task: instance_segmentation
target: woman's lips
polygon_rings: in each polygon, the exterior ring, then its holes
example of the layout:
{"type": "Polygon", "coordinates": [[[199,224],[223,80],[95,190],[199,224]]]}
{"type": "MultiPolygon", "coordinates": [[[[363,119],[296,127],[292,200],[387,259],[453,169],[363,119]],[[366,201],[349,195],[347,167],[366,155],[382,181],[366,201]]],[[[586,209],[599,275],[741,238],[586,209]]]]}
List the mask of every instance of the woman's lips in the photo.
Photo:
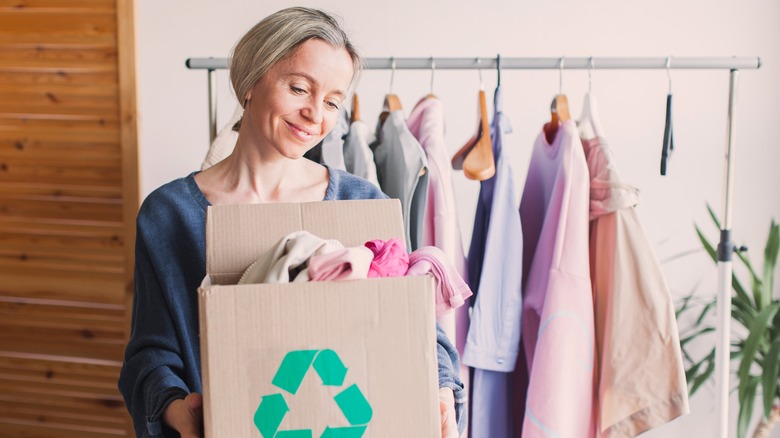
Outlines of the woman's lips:
{"type": "Polygon", "coordinates": [[[315,135],[313,132],[291,122],[286,122],[292,133],[297,137],[302,140],[307,141],[311,139],[315,135]]]}

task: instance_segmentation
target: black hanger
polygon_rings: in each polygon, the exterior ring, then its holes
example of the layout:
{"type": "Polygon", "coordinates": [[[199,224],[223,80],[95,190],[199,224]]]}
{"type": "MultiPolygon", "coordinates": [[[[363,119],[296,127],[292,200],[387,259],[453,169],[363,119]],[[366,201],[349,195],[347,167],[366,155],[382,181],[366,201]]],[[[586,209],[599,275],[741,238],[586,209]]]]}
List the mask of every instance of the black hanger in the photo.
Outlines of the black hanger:
{"type": "Polygon", "coordinates": [[[497,54],[496,66],[497,68],[497,87],[500,87],[501,83],[501,61],[500,54],[497,54]]]}
{"type": "Polygon", "coordinates": [[[668,57],[666,63],[667,72],[669,79],[669,91],[667,96],[665,125],[662,149],[660,168],[660,174],[664,177],[667,173],[667,163],[674,149],[672,116],[672,101],[671,78],[669,71],[671,59],[671,57],[668,57]]]}

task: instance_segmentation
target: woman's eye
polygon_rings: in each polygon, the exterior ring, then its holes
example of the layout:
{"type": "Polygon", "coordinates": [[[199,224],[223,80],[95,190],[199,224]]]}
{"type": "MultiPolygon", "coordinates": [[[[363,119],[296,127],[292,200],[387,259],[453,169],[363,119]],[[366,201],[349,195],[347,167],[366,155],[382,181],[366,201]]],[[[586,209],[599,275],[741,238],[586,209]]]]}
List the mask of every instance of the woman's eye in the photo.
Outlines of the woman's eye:
{"type": "Polygon", "coordinates": [[[291,86],[290,88],[293,93],[298,94],[305,94],[306,92],[306,90],[295,86],[291,86]]]}
{"type": "Polygon", "coordinates": [[[339,105],[337,102],[329,101],[325,104],[331,109],[337,110],[339,109],[339,105]]]}

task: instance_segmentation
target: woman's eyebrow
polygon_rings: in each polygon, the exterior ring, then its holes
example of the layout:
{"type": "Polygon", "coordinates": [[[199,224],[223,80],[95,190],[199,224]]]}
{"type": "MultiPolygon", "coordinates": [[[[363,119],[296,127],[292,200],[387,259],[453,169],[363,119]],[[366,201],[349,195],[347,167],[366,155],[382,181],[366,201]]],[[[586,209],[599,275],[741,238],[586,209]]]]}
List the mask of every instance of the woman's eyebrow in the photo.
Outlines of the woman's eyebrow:
{"type": "MultiPolygon", "coordinates": [[[[307,73],[303,72],[292,72],[285,75],[285,77],[294,76],[302,77],[303,78],[313,85],[319,85],[319,82],[313,77],[307,73]]],[[[339,97],[343,98],[346,96],[346,92],[342,90],[334,90],[330,92],[339,95],[339,97]]]]}

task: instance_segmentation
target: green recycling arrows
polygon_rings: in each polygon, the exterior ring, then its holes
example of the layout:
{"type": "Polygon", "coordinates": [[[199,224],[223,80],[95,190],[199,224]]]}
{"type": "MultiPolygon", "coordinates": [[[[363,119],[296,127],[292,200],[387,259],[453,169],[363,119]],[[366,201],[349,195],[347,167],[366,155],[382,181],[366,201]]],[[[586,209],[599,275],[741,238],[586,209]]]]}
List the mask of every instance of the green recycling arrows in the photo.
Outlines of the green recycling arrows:
{"type": "Polygon", "coordinates": [[[263,396],[261,403],[256,412],[254,418],[255,424],[263,437],[272,436],[277,430],[286,413],[289,409],[282,395],[280,394],[271,394],[273,395],[263,396]]]}
{"type": "MultiPolygon", "coordinates": [[[[288,352],[285,356],[272,381],[273,385],[295,396],[309,368],[314,368],[324,386],[341,386],[346,376],[347,369],[334,350],[325,349],[323,350],[299,350],[288,352]]],[[[345,427],[327,427],[320,438],[360,438],[365,431],[373,415],[372,407],[355,383],[342,391],[333,398],[351,426],[345,427]]],[[[263,438],[312,438],[312,431],[308,429],[277,431],[289,408],[281,392],[263,396],[254,416],[254,423],[263,438]]]]}

